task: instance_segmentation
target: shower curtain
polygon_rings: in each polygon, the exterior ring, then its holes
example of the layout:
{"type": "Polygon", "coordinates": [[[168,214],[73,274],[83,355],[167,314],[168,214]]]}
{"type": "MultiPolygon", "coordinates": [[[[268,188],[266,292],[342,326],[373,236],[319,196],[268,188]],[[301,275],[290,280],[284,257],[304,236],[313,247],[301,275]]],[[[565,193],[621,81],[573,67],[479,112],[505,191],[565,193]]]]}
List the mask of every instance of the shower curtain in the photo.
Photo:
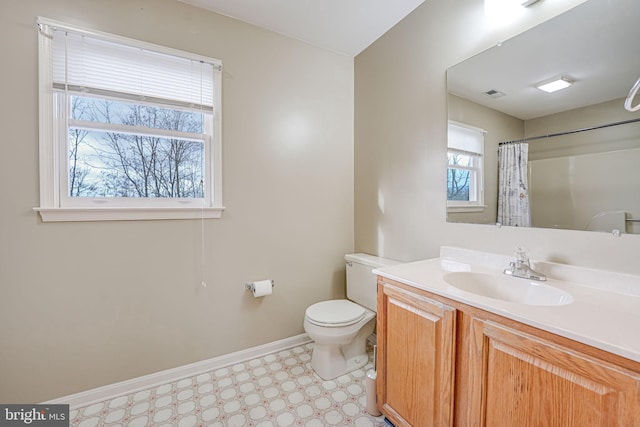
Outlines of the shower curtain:
{"type": "Polygon", "coordinates": [[[531,220],[527,179],[528,143],[509,143],[499,145],[498,152],[499,159],[498,206],[497,222],[503,225],[510,226],[514,226],[527,227],[531,226],[531,220]]]}

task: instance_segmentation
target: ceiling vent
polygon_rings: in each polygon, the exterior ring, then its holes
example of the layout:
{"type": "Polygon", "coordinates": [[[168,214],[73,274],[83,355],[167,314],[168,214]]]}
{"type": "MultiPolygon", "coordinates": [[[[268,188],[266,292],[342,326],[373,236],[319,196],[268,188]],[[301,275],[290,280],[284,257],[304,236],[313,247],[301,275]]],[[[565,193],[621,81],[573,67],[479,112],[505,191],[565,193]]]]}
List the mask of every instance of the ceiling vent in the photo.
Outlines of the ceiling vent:
{"type": "Polygon", "coordinates": [[[494,89],[491,89],[491,90],[484,92],[484,94],[492,98],[499,98],[505,96],[505,93],[499,91],[494,89]]]}

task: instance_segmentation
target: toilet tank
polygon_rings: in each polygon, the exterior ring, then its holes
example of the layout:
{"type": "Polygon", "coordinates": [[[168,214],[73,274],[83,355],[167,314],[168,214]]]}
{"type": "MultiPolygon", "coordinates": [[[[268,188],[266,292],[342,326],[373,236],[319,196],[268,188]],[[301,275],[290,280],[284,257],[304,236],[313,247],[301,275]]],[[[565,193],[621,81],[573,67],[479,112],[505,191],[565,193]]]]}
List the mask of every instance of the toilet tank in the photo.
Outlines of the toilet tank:
{"type": "Polygon", "coordinates": [[[377,313],[377,276],[372,273],[372,269],[398,264],[400,262],[392,260],[362,253],[345,255],[346,269],[346,282],[347,298],[352,301],[361,305],[377,313]]]}

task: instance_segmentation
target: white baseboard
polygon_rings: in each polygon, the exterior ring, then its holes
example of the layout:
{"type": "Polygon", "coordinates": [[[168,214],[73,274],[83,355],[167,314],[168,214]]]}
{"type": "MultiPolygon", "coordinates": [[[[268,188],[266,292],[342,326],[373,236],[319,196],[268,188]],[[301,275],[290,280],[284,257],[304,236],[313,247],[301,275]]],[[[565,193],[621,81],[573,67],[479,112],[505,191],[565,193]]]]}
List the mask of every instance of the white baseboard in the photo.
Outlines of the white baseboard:
{"type": "Polygon", "coordinates": [[[296,336],[254,347],[225,355],[135,378],[51,400],[42,404],[69,404],[71,409],[81,407],[120,396],[129,394],[210,371],[260,357],[275,352],[306,344],[312,341],[307,334],[301,334],[296,336]]]}

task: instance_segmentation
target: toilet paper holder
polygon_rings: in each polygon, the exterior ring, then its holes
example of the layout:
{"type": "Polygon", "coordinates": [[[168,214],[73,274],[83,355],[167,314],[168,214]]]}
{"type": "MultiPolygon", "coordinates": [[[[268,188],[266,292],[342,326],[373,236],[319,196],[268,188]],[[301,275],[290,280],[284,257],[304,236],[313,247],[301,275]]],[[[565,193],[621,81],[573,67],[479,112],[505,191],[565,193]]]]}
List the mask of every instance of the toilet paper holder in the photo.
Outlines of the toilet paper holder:
{"type": "MultiPolygon", "coordinates": [[[[255,282],[246,282],[245,284],[245,288],[250,291],[253,292],[255,291],[255,282]]],[[[275,286],[274,281],[275,280],[270,280],[272,288],[275,286]]]]}

